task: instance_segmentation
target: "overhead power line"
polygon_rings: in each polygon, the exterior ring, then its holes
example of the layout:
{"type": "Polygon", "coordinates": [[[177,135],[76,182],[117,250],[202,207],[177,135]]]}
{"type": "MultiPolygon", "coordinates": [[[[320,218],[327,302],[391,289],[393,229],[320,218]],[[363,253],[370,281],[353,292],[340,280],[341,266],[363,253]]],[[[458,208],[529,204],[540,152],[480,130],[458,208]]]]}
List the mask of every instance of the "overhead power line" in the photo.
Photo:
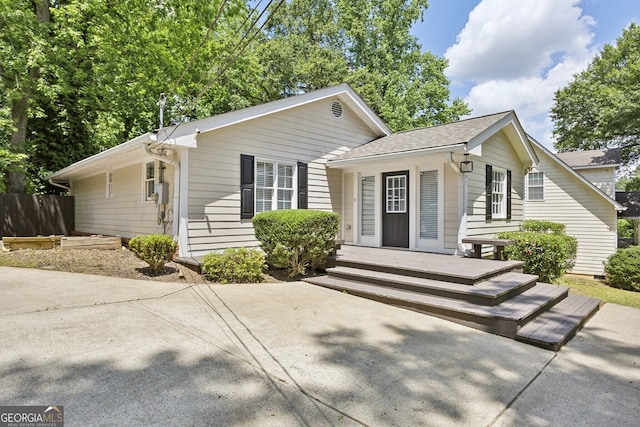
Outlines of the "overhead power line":
{"type": "MultiPolygon", "coordinates": [[[[224,74],[237,60],[244,51],[252,42],[255,38],[262,30],[269,20],[279,9],[286,0],[280,0],[272,12],[264,21],[258,29],[253,34],[244,46],[238,51],[221,71],[213,78],[209,82],[194,100],[194,110],[200,98],[212,87],[215,82],[221,78],[224,74]]],[[[258,22],[274,0],[270,0],[268,4],[259,16],[253,21],[251,28],[258,22]]],[[[234,48],[233,47],[232,54],[246,38],[249,33],[249,30],[234,48]]]]}
{"type": "MultiPolygon", "coordinates": [[[[251,35],[247,42],[242,45],[252,31],[256,24],[260,21],[271,5],[274,0],[270,0],[263,10],[254,20],[239,42],[235,44],[227,58],[232,58],[221,65],[220,70],[214,77],[210,79],[204,87],[194,99],[189,108],[181,112],[182,115],[188,114],[196,110],[198,102],[225,73],[231,68],[246,49],[251,44],[255,38],[263,29],[271,18],[287,0],[280,0],[273,10],[265,19],[258,29],[251,35]]],[[[172,130],[160,143],[169,139],[182,123],[178,123],[172,130]]],[[[256,11],[257,5],[249,14],[240,28],[246,23],[249,18],[256,11]]],[[[198,54],[194,54],[193,59],[198,54]]],[[[185,74],[187,69],[182,73],[185,74]]],[[[217,17],[214,21],[216,23],[217,17]]]]}
{"type": "Polygon", "coordinates": [[[227,0],[223,0],[220,6],[217,14],[209,26],[205,35],[196,49],[193,54],[175,85],[176,89],[177,88],[189,69],[192,64],[199,53],[201,48],[205,44],[209,37],[213,29],[216,25],[222,13],[227,0]]]}

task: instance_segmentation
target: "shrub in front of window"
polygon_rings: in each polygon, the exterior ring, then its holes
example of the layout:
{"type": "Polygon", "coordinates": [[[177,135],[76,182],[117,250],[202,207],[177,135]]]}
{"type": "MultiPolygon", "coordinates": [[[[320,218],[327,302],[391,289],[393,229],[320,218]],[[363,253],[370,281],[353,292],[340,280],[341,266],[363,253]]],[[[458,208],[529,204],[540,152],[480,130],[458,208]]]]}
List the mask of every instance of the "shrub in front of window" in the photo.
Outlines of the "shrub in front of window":
{"type": "Polygon", "coordinates": [[[266,254],[267,263],[272,267],[287,269],[290,277],[306,274],[310,271],[314,271],[325,265],[329,252],[333,249],[335,240],[339,227],[340,217],[337,213],[302,209],[298,210],[279,210],[259,213],[253,219],[255,234],[266,254]]]}
{"type": "Polygon", "coordinates": [[[541,220],[525,220],[520,227],[522,231],[529,232],[543,233],[554,234],[564,234],[566,227],[564,224],[541,220]]]}
{"type": "Polygon", "coordinates": [[[605,263],[605,272],[607,284],[613,287],[633,291],[640,292],[640,246],[632,246],[625,249],[619,249],[615,254],[611,255],[605,263]]]}
{"type": "Polygon", "coordinates": [[[229,283],[258,283],[264,281],[263,271],[267,268],[264,254],[259,250],[255,249],[239,248],[228,248],[221,253],[217,252],[209,253],[203,257],[203,261],[202,270],[205,276],[210,280],[224,284],[229,283]]]}
{"type": "Polygon", "coordinates": [[[541,282],[552,283],[575,265],[575,259],[577,251],[577,240],[573,237],[562,234],[553,234],[530,232],[501,232],[496,236],[501,239],[513,239],[515,244],[505,247],[504,251],[508,259],[523,261],[523,273],[538,275],[541,282]]]}
{"type": "Polygon", "coordinates": [[[156,234],[152,235],[142,235],[132,238],[129,242],[129,247],[137,257],[149,264],[152,274],[160,274],[164,269],[165,263],[171,260],[177,248],[177,242],[174,241],[171,236],[165,235],[156,234]]]}

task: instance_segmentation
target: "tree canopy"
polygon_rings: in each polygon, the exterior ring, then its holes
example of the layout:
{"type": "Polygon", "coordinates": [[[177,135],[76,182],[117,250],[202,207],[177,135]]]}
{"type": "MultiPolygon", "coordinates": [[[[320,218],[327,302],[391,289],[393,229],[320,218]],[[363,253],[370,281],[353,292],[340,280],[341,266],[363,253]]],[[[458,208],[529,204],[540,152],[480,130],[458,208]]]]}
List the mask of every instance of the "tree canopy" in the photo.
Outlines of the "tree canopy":
{"type": "Polygon", "coordinates": [[[291,0],[280,14],[269,22],[265,41],[261,47],[262,60],[266,65],[271,87],[288,95],[347,81],[393,130],[397,131],[454,121],[471,110],[458,98],[449,103],[449,83],[444,74],[448,61],[422,50],[417,38],[410,33],[411,28],[423,15],[428,6],[427,0],[291,0]]]}
{"type": "Polygon", "coordinates": [[[273,1],[263,15],[246,0],[135,0],[106,2],[99,0],[0,0],[0,191],[23,192],[52,192],[42,179],[51,172],[158,127],[158,98],[161,92],[167,95],[165,123],[193,120],[348,81],[365,100],[395,130],[453,121],[469,111],[460,99],[449,101],[449,84],[444,75],[446,60],[422,50],[410,29],[427,8],[427,0],[309,0],[273,1]]]}
{"type": "Polygon", "coordinates": [[[556,92],[554,105],[551,111],[551,116],[554,122],[555,148],[561,151],[600,149],[615,147],[621,147],[624,162],[632,162],[640,159],[640,27],[633,23],[622,33],[615,46],[605,45],[601,52],[584,71],[578,74],[570,84],[556,92]]]}

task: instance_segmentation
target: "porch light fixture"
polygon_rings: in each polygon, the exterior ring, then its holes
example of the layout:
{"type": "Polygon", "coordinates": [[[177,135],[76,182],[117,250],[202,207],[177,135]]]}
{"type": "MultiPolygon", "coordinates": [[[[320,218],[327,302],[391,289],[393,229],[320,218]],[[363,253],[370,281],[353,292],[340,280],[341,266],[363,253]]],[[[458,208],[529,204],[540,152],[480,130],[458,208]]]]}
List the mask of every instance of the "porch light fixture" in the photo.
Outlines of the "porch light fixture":
{"type": "Polygon", "coordinates": [[[468,160],[469,153],[465,153],[464,156],[465,156],[465,160],[461,161],[460,164],[460,171],[463,173],[471,173],[473,170],[473,161],[468,160]]]}

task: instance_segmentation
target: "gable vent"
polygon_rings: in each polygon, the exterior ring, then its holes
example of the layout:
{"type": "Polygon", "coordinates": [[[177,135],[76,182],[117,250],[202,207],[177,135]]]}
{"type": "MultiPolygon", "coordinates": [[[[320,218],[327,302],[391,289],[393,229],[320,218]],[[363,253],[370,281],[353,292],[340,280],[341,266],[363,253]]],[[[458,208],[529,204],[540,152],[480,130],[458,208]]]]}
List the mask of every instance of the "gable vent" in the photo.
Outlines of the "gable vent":
{"type": "Polygon", "coordinates": [[[331,103],[331,110],[334,117],[339,118],[343,115],[343,109],[342,104],[338,101],[336,100],[331,103]]]}

